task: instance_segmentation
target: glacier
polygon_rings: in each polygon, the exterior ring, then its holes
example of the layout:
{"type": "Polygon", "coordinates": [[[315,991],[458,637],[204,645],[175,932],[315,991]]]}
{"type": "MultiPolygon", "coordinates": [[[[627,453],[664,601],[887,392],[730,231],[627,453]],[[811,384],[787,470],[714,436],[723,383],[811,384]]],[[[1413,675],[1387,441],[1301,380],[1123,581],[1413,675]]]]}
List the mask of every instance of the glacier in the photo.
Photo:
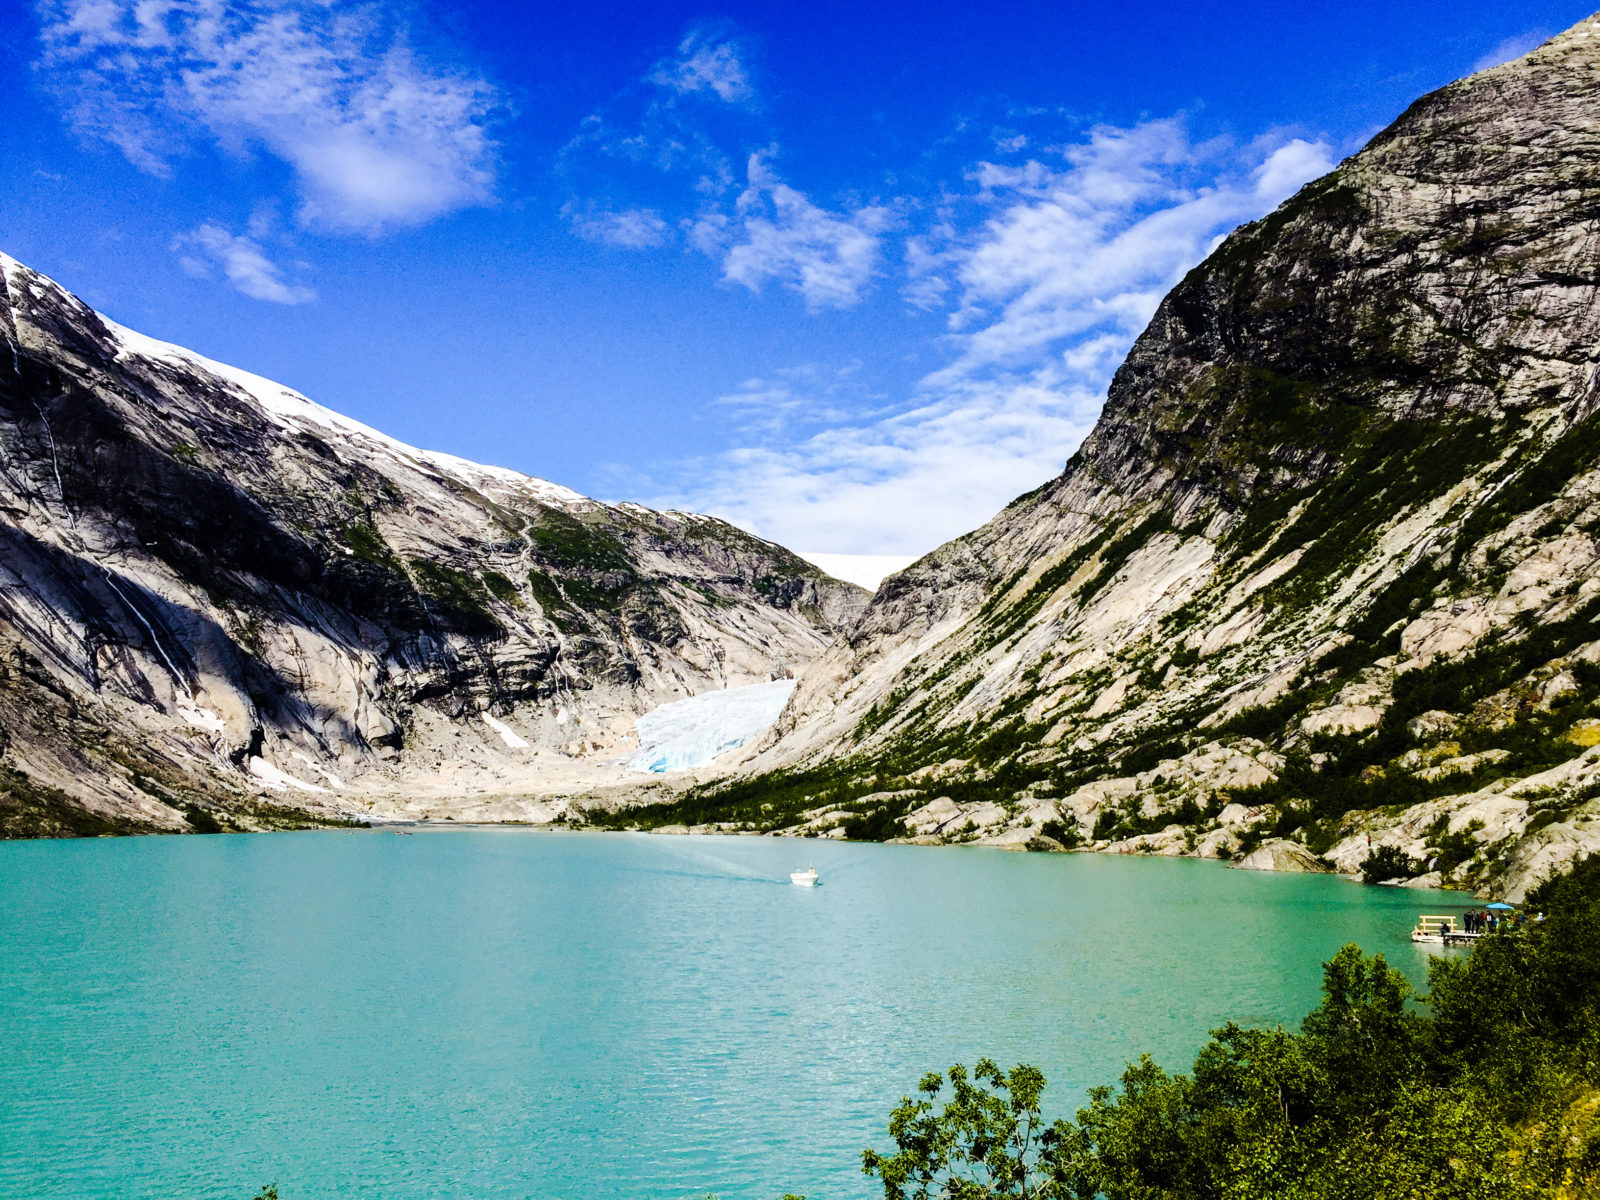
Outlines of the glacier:
{"type": "Polygon", "coordinates": [[[778,718],[794,689],[795,681],[789,678],[703,694],[663,704],[636,719],[639,749],[625,761],[627,766],[636,771],[662,773],[704,765],[720,755],[745,744],[764,731],[778,718]]]}

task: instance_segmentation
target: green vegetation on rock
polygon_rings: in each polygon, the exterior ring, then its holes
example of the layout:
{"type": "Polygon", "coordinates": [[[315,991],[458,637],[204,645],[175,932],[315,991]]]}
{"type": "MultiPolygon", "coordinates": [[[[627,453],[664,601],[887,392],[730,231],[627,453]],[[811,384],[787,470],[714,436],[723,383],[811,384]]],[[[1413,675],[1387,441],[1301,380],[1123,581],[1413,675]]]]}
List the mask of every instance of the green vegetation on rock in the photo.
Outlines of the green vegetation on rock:
{"type": "Polygon", "coordinates": [[[0,765],[0,838],[55,837],[89,837],[138,832],[142,828],[133,821],[102,816],[82,806],[66,793],[38,782],[19,770],[0,765]]]}
{"type": "Polygon", "coordinates": [[[411,557],[407,564],[419,590],[432,601],[435,614],[466,632],[482,636],[492,636],[503,633],[503,627],[485,605],[488,589],[482,581],[460,568],[418,557],[411,557]]]}

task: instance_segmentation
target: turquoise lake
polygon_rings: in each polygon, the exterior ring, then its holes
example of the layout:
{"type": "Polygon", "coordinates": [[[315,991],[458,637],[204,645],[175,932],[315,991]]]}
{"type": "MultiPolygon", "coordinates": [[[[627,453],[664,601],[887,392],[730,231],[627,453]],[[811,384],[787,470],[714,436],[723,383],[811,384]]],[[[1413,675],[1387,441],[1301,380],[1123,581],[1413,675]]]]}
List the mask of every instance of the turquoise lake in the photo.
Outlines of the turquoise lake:
{"type": "Polygon", "coordinates": [[[285,1199],[460,1200],[705,1197],[772,1200],[788,1189],[818,1200],[882,1195],[858,1169],[862,1146],[888,1147],[886,1115],[925,1071],[985,1055],[1044,1068],[1048,1114],[1066,1114],[1142,1050],[1185,1070],[1209,1029],[1224,1022],[1293,1023],[1317,1001],[1321,962],[1348,940],[1379,951],[1421,983],[1428,959],[1406,936],[1418,912],[1458,910],[1467,897],[1366,887],[1333,878],[1239,872],[1206,862],[775,840],[426,829],[408,837],[380,831],[0,843],[0,1198],[247,1200],[273,1180],[285,1199]],[[786,873],[813,862],[822,878],[816,890],[790,887],[786,873]]]}

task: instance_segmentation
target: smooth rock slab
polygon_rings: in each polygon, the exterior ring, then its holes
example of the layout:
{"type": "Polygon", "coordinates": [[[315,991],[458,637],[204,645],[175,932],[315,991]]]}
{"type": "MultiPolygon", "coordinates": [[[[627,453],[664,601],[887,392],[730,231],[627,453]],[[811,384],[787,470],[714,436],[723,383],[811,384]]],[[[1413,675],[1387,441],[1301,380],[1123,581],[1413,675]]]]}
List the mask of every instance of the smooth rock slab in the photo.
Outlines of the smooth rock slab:
{"type": "Polygon", "coordinates": [[[1513,903],[1521,902],[1531,890],[1546,879],[1569,868],[1574,860],[1600,851],[1600,821],[1591,819],[1552,824],[1534,833],[1517,847],[1503,877],[1502,898],[1513,903]]]}
{"type": "Polygon", "coordinates": [[[1305,873],[1327,873],[1328,869],[1303,845],[1284,839],[1272,839],[1231,865],[1235,869],[1294,872],[1305,873]]]}
{"type": "Polygon", "coordinates": [[[1337,704],[1306,716],[1301,723],[1301,731],[1308,735],[1323,733],[1349,734],[1374,728],[1382,721],[1382,711],[1369,705],[1345,705],[1337,704]]]}

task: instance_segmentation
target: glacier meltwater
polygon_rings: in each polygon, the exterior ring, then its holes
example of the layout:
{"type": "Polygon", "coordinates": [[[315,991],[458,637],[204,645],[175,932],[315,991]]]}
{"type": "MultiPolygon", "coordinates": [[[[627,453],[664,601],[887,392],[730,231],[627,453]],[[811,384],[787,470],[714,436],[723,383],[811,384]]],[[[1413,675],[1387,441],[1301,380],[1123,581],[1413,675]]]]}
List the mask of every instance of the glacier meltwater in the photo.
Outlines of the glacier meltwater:
{"type": "Polygon", "coordinates": [[[777,719],[795,686],[795,680],[787,679],[707,693],[662,705],[637,719],[636,727],[641,747],[626,762],[634,770],[658,773],[700,766],[756,737],[777,719]]]}

